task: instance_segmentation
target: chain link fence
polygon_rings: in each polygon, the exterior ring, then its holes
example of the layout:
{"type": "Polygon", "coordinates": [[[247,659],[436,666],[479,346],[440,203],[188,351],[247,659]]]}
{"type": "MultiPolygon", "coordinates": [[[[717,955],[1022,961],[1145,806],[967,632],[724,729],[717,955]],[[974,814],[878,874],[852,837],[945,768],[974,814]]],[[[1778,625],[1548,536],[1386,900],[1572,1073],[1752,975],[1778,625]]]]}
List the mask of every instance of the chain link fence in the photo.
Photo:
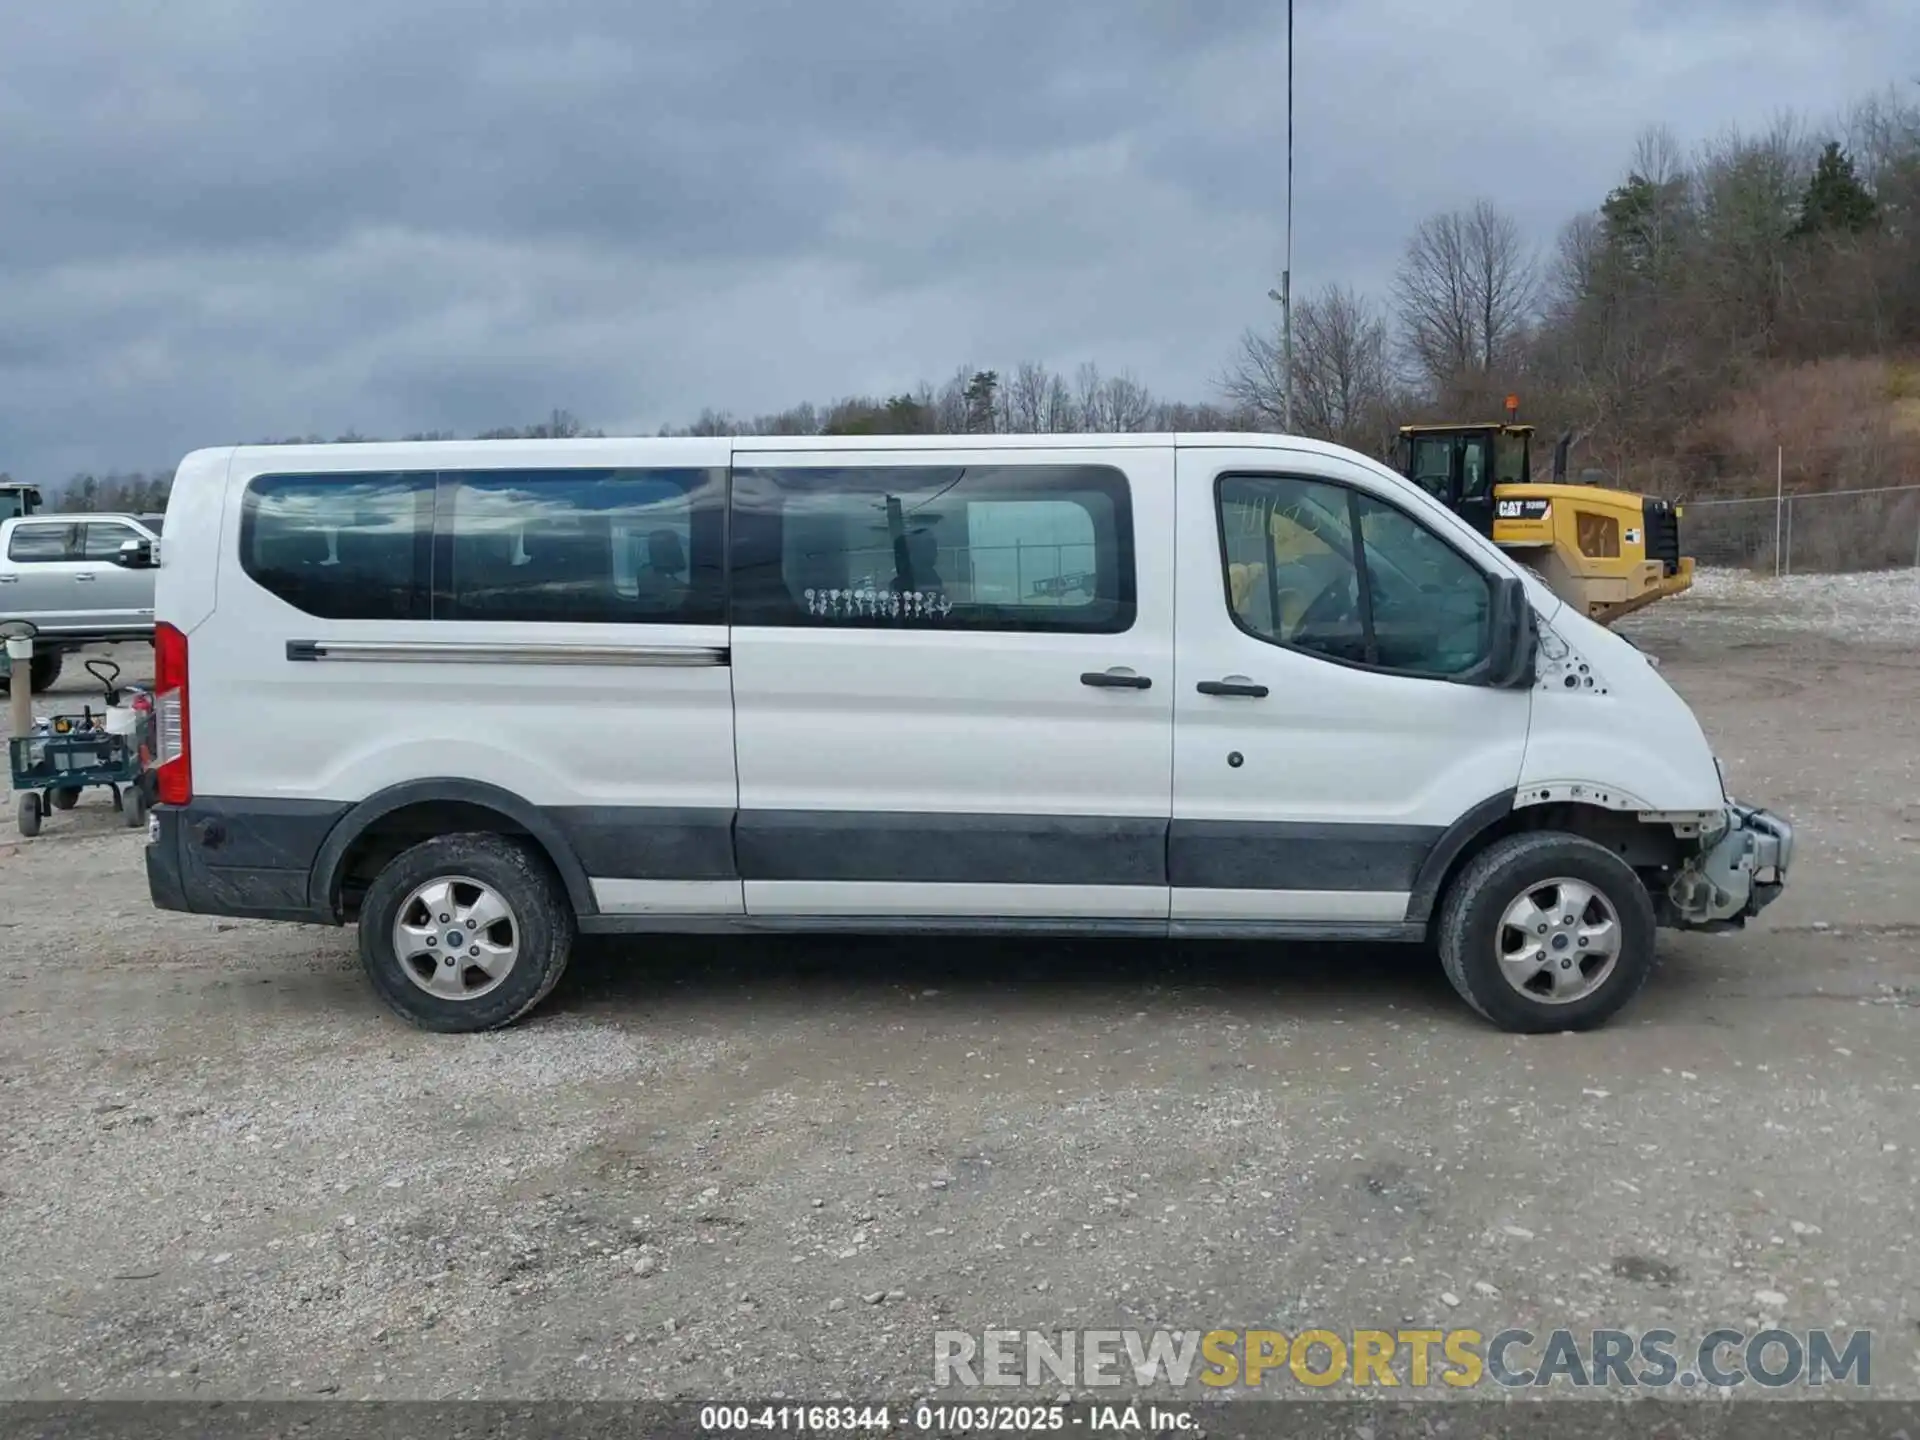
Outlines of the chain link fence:
{"type": "Polygon", "coordinates": [[[1725,566],[1785,574],[1808,571],[1858,571],[1920,566],[1920,483],[1895,486],[1741,498],[1692,500],[1684,505],[1681,548],[1703,566],[1725,566]]]}

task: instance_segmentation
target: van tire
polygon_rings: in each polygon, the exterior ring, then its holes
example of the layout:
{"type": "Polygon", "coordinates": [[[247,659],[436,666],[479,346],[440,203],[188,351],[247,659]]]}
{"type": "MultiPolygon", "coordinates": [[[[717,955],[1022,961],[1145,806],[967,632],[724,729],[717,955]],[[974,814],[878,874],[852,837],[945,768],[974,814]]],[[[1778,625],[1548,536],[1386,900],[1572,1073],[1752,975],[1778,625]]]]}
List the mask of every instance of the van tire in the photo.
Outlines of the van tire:
{"type": "Polygon", "coordinates": [[[377,994],[394,1011],[421,1029],[444,1033],[476,1032],[500,1028],[519,1019],[549,995],[567,967],[577,929],[568,897],[544,856],[517,839],[490,833],[464,833],[437,837],[404,850],[377,873],[364,897],[359,918],[359,946],[362,964],[377,994]],[[422,887],[444,877],[460,877],[490,888],[510,910],[517,953],[507,974],[494,988],[467,1000],[431,993],[408,974],[393,938],[401,907],[422,887]]]}
{"type": "Polygon", "coordinates": [[[1448,890],[1437,924],[1438,950],[1449,982],[1478,1014],[1510,1033],[1546,1033],[1597,1028],[1625,1006],[1645,984],[1655,965],[1656,920],[1652,900],[1639,876],[1617,854],[1581,836],[1558,832],[1535,832],[1504,837],[1473,858],[1448,890]],[[1602,908],[1593,914],[1612,913],[1619,937],[1614,963],[1591,992],[1558,1004],[1533,997],[1508,980],[1499,958],[1509,909],[1559,878],[1590,886],[1602,908]]]}

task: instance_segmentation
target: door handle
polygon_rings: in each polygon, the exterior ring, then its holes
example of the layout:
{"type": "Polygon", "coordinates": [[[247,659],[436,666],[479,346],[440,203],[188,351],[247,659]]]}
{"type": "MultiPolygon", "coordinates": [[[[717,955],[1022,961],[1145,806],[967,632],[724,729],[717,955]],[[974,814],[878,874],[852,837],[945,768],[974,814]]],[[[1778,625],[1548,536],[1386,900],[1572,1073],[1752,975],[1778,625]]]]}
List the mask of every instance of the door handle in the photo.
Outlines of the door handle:
{"type": "Polygon", "coordinates": [[[0,574],[0,584],[12,584],[17,582],[18,577],[13,574],[0,574]]]}
{"type": "Polygon", "coordinates": [[[1211,680],[1198,682],[1197,689],[1202,695],[1217,696],[1240,696],[1252,698],[1265,698],[1270,692],[1266,685],[1235,678],[1226,680],[1211,680]]]}
{"type": "Polygon", "coordinates": [[[1084,685],[1101,688],[1122,688],[1142,690],[1150,688],[1152,682],[1149,677],[1111,670],[1100,672],[1082,672],[1080,682],[1084,685]]]}
{"type": "Polygon", "coordinates": [[[74,576],[76,583],[90,583],[96,580],[97,576],[91,573],[79,573],[74,576]]]}

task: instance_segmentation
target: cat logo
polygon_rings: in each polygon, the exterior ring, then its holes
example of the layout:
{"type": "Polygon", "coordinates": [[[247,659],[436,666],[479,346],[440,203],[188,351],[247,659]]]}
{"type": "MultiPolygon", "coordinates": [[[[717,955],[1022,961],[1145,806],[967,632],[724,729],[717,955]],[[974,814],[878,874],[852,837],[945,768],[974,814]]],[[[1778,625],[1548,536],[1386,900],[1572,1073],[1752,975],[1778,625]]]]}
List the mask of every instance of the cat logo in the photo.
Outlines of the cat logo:
{"type": "Polygon", "coordinates": [[[1526,499],[1522,500],[1501,500],[1497,502],[1497,518],[1507,520],[1545,521],[1550,513],[1550,502],[1544,499],[1526,499]]]}

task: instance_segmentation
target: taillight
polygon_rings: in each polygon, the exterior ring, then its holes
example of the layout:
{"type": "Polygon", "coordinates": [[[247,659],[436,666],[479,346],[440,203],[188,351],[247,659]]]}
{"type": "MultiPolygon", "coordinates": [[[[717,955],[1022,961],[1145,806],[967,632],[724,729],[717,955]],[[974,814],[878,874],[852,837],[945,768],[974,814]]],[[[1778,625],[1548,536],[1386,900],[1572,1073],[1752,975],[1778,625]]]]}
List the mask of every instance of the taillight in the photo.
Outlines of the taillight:
{"type": "Polygon", "coordinates": [[[162,621],[155,626],[155,660],[154,717],[156,748],[157,799],[165,805],[187,805],[192,797],[188,695],[188,652],[186,635],[172,625],[162,621]]]}

